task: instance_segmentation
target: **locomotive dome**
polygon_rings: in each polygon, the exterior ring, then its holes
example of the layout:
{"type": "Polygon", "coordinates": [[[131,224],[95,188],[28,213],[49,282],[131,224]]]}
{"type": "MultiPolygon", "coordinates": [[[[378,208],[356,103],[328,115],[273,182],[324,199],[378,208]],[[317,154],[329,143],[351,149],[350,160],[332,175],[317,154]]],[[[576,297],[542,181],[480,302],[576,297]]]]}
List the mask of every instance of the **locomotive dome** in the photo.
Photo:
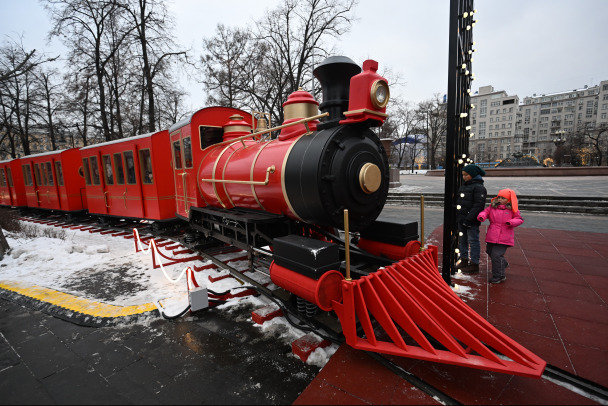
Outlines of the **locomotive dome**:
{"type": "MultiPolygon", "coordinates": [[[[284,120],[283,124],[287,124],[302,119],[314,116],[319,114],[318,108],[319,104],[310,93],[300,88],[298,90],[290,94],[287,99],[283,104],[284,120]]],[[[286,140],[301,134],[305,129],[304,124],[300,124],[287,127],[282,129],[278,140],[286,140]]],[[[319,120],[313,120],[308,123],[309,127],[312,131],[316,130],[319,120]]]]}
{"type": "Polygon", "coordinates": [[[288,96],[287,101],[283,102],[284,118],[285,122],[290,120],[311,117],[318,114],[318,108],[319,104],[309,92],[305,91],[300,87],[299,89],[288,96]]]}
{"type": "Polygon", "coordinates": [[[243,116],[237,114],[230,116],[229,121],[223,125],[224,133],[223,140],[226,141],[251,134],[251,126],[245,121],[243,116]]]}

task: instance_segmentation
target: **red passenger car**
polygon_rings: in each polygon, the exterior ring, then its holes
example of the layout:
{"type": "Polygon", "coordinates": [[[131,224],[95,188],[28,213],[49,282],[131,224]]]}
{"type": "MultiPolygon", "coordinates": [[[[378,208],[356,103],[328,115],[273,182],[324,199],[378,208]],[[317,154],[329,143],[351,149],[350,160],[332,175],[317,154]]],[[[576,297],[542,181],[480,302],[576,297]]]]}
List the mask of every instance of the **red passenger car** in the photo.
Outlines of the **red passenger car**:
{"type": "Polygon", "coordinates": [[[138,218],[152,220],[167,220],[175,218],[175,190],[173,182],[169,144],[169,134],[167,130],[155,132],[81,148],[80,152],[82,160],[86,185],[89,213],[124,218],[138,218]]]}
{"type": "Polygon", "coordinates": [[[231,116],[236,115],[242,116],[244,121],[251,131],[253,121],[252,116],[244,111],[238,109],[223,107],[210,107],[199,110],[186,119],[173,125],[169,130],[172,155],[172,173],[175,184],[176,204],[176,211],[179,216],[185,219],[189,219],[190,207],[204,207],[208,205],[200,193],[197,178],[198,168],[194,163],[200,163],[208,152],[205,148],[223,141],[224,137],[223,126],[229,122],[231,116]]]}
{"type": "Polygon", "coordinates": [[[83,178],[80,172],[79,151],[76,147],[61,151],[55,151],[34,155],[27,156],[19,159],[28,207],[74,212],[86,210],[86,198],[83,178]]]}
{"type": "Polygon", "coordinates": [[[12,207],[21,207],[26,206],[25,192],[21,170],[19,163],[19,159],[14,159],[0,162],[0,205],[12,207]]]}

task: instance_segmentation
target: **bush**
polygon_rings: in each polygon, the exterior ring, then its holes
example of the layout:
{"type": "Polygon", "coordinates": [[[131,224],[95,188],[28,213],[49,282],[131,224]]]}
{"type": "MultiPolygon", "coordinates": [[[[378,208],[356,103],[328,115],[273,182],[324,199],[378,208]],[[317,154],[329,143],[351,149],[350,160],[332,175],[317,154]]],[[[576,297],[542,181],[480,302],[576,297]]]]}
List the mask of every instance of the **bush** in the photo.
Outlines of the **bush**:
{"type": "Polygon", "coordinates": [[[66,232],[64,229],[46,228],[41,229],[37,226],[26,224],[18,220],[19,215],[17,211],[6,208],[0,208],[0,226],[5,231],[10,232],[19,238],[33,239],[40,236],[65,240],[66,236],[66,232]]]}
{"type": "Polygon", "coordinates": [[[18,232],[21,230],[22,224],[21,222],[17,220],[18,216],[18,212],[7,208],[0,208],[0,226],[3,230],[11,232],[18,232]]]}

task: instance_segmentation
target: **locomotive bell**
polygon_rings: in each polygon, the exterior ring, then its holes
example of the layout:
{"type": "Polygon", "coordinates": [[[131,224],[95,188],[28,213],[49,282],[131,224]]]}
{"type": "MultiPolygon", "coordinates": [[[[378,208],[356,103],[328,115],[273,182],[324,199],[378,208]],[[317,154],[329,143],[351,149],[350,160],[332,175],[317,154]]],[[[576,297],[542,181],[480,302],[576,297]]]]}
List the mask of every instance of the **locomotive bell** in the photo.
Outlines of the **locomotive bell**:
{"type": "Polygon", "coordinates": [[[251,134],[251,128],[249,124],[245,120],[244,122],[243,116],[235,114],[229,117],[229,121],[223,125],[224,133],[223,137],[223,141],[228,141],[233,139],[251,134]]]}

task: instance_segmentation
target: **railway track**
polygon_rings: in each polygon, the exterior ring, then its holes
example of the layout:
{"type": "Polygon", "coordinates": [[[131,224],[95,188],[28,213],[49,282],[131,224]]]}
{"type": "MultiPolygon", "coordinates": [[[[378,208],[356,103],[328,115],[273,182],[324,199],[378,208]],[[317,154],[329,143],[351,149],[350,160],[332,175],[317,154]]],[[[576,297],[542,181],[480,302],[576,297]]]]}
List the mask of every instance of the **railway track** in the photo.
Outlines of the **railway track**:
{"type": "MultiPolygon", "coordinates": [[[[20,219],[65,228],[87,230],[109,236],[127,236],[135,226],[146,241],[151,238],[168,240],[187,247],[191,250],[192,254],[212,262],[218,269],[227,271],[243,285],[239,288],[255,291],[280,307],[286,319],[293,327],[305,332],[313,332],[326,340],[339,344],[344,343],[344,337],[341,333],[339,323],[330,323],[328,317],[308,317],[300,313],[288,293],[279,288],[274,290],[268,288],[267,284],[261,283],[233,267],[227,261],[219,259],[221,255],[235,248],[223,246],[201,246],[195,241],[188,241],[188,230],[163,230],[141,222],[100,223],[91,218],[76,218],[66,219],[58,215],[53,215],[43,218],[27,216],[20,219]]],[[[551,365],[547,365],[542,378],[596,402],[608,405],[608,388],[597,383],[578,376],[551,365]]],[[[458,405],[463,404],[437,387],[425,381],[384,356],[373,352],[366,352],[370,357],[401,378],[444,405],[458,405]]],[[[251,265],[251,271],[263,273],[269,277],[268,266],[271,252],[261,249],[254,249],[248,257],[251,265]]],[[[211,303],[218,304],[224,302],[220,299],[212,299],[211,303]]],[[[217,295],[228,296],[229,292],[213,293],[217,295]]]]}

